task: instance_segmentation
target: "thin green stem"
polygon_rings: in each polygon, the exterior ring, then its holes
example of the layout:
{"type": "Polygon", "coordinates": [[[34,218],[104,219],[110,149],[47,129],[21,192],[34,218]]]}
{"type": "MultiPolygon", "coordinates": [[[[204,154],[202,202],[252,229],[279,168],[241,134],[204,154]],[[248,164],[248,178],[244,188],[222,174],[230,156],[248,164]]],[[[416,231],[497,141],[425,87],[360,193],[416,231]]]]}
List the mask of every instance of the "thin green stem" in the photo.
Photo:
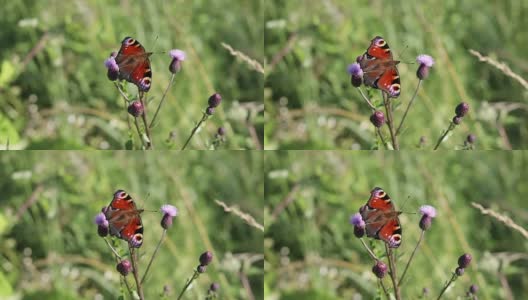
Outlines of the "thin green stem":
{"type": "Polygon", "coordinates": [[[195,270],[193,275],[188,281],[180,293],[177,299],[178,300],[180,300],[183,295],[192,282],[193,281],[198,277],[200,273],[199,272],[195,270]]]}
{"type": "Polygon", "coordinates": [[[437,149],[449,132],[454,129],[456,125],[452,122],[451,122],[448,128],[444,133],[438,140],[436,146],[435,144],[434,150],[438,150],[437,149]]]}
{"type": "Polygon", "coordinates": [[[160,110],[163,103],[166,97],[167,93],[171,86],[173,82],[175,77],[175,73],[173,73],[171,77],[170,81],[162,97],[154,115],[150,123],[149,127],[152,128],[160,110]]]}
{"type": "Polygon", "coordinates": [[[423,239],[425,232],[426,231],[422,230],[420,236],[420,237],[409,259],[407,263],[403,273],[398,283],[399,287],[401,285],[408,269],[413,258],[420,244],[423,239]]]}
{"type": "Polygon", "coordinates": [[[134,120],[134,124],[138,133],[138,136],[143,146],[145,147],[145,145],[140,128],[137,117],[135,117],[134,120]]]}
{"type": "Polygon", "coordinates": [[[418,84],[412,97],[406,109],[404,114],[396,131],[396,135],[400,134],[400,130],[405,120],[409,110],[413,103],[415,99],[420,86],[421,86],[421,84],[422,80],[420,80],[419,79],[418,84]]]}
{"type": "Polygon", "coordinates": [[[378,134],[385,148],[386,149],[388,150],[389,149],[383,136],[379,127],[376,127],[377,134],[378,134]]]}
{"type": "Polygon", "coordinates": [[[380,285],[381,285],[384,292],[388,300],[390,300],[390,296],[388,291],[383,282],[383,279],[379,279],[380,285]]]}
{"type": "Polygon", "coordinates": [[[395,136],[394,128],[392,110],[390,98],[386,93],[382,92],[383,100],[387,116],[387,122],[389,129],[391,137],[392,144],[394,150],[399,150],[399,146],[396,135],[395,136]]]}
{"type": "Polygon", "coordinates": [[[107,239],[105,237],[104,239],[106,243],[114,254],[120,261],[122,258],[117,252],[111,245],[107,239]]]}
{"type": "Polygon", "coordinates": [[[129,247],[130,254],[133,270],[134,279],[136,283],[136,287],[140,300],[144,300],[144,296],[141,282],[139,280],[139,272],[137,266],[137,257],[136,253],[135,248],[129,247]]]}
{"type": "Polygon", "coordinates": [[[373,252],[366,244],[362,238],[360,238],[360,240],[363,245],[373,260],[377,261],[379,260],[373,252]]]}
{"type": "Polygon", "coordinates": [[[208,119],[208,115],[204,112],[202,118],[198,123],[192,130],[191,134],[190,135],[181,149],[181,150],[185,150],[185,149],[192,138],[196,132],[203,122],[204,122],[208,119]]]}
{"type": "Polygon", "coordinates": [[[151,136],[150,129],[148,126],[148,123],[146,115],[147,115],[147,110],[146,101],[144,101],[144,97],[145,93],[144,92],[140,92],[140,101],[144,109],[144,111],[142,115],[141,115],[143,122],[145,128],[144,128],[148,141],[146,144],[146,149],[149,150],[149,149],[154,150],[154,147],[151,136]]]}
{"type": "Polygon", "coordinates": [[[444,287],[441,291],[438,297],[437,296],[437,300],[441,299],[442,296],[445,292],[451,283],[455,281],[457,277],[456,273],[453,273],[453,274],[450,280],[444,287]]]}
{"type": "Polygon", "coordinates": [[[362,97],[366,102],[373,112],[374,111],[377,109],[375,107],[368,98],[363,92],[360,87],[359,89],[358,87],[358,90],[360,93],[362,97]]]}
{"type": "Polygon", "coordinates": [[[392,250],[392,248],[388,247],[388,246],[385,242],[385,246],[387,255],[389,261],[390,277],[393,285],[395,296],[397,300],[401,300],[400,290],[398,285],[396,281],[397,275],[396,266],[394,262],[394,258],[392,250]]]}
{"type": "Polygon", "coordinates": [[[141,280],[141,283],[143,283],[146,278],[146,277],[154,259],[163,241],[166,234],[166,230],[165,228],[162,232],[162,235],[152,256],[148,264],[144,274],[141,280]]]}

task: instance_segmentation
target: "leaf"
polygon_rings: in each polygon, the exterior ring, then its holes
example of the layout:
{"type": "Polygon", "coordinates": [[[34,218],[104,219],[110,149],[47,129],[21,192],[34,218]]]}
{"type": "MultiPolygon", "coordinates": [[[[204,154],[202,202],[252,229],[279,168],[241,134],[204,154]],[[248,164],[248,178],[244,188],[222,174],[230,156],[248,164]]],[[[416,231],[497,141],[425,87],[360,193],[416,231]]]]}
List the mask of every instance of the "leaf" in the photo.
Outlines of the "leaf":
{"type": "Polygon", "coordinates": [[[15,127],[9,119],[2,114],[0,114],[0,148],[2,148],[6,147],[9,142],[10,145],[14,144],[18,144],[20,141],[20,137],[15,127]]]}

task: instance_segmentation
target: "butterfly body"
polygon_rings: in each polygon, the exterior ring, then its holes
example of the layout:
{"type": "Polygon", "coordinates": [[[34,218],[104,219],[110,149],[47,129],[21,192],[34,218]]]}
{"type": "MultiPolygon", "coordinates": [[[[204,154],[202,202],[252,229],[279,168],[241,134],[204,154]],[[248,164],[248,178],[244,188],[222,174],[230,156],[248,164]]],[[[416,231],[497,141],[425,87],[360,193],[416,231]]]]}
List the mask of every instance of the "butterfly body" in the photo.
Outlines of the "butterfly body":
{"type": "Polygon", "coordinates": [[[367,236],[385,241],[391,248],[395,248],[399,247],[401,243],[402,231],[398,217],[401,212],[396,211],[391,199],[381,188],[377,187],[371,191],[371,195],[366,205],[360,208],[360,212],[366,225],[365,227],[367,236]]]}
{"type": "Polygon", "coordinates": [[[138,86],[141,91],[147,92],[150,88],[152,79],[152,75],[149,58],[152,52],[146,52],[145,48],[136,40],[130,37],[126,37],[123,41],[120,49],[115,59],[117,64],[119,67],[119,79],[128,81],[138,86]]]}
{"type": "Polygon", "coordinates": [[[135,247],[140,247],[143,242],[143,230],[142,221],[140,215],[143,211],[142,208],[138,210],[131,196],[122,190],[119,190],[114,193],[113,199],[104,212],[109,224],[110,234],[129,242],[129,244],[135,247]]]}
{"type": "Polygon", "coordinates": [[[397,70],[396,66],[400,61],[394,61],[389,46],[382,37],[376,36],[371,42],[371,44],[363,55],[358,58],[358,62],[363,72],[363,77],[365,85],[376,88],[388,93],[392,97],[397,98],[400,94],[400,88],[401,88],[398,70],[397,70]]]}

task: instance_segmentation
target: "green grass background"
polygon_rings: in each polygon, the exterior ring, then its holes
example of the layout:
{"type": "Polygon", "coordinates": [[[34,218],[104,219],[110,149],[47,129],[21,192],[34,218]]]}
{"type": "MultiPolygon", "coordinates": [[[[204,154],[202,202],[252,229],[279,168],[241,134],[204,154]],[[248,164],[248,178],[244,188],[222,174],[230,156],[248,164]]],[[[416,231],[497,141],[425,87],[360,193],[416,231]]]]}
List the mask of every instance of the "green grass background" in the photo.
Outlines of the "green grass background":
{"type": "MultiPolygon", "coordinates": [[[[113,83],[107,79],[104,61],[112,51],[118,51],[124,37],[131,36],[140,41],[148,51],[156,52],[151,56],[153,84],[149,93],[150,109],[154,111],[170,79],[168,50],[176,48],[184,50],[187,54],[182,71],[176,75],[175,83],[170,90],[160,115],[159,124],[153,131],[153,140],[159,149],[181,147],[206,108],[208,97],[216,91],[223,96],[223,102],[214,115],[192,141],[190,148],[205,149],[219,126],[227,128],[228,143],[222,147],[233,149],[256,149],[256,143],[249,133],[248,124],[254,127],[260,140],[263,135],[263,112],[256,109],[248,109],[262,104],[263,76],[233,56],[221,46],[222,41],[258,61],[263,62],[263,12],[262,1],[206,0],[190,1],[105,1],[99,0],[65,1],[56,0],[36,1],[27,0],[17,1],[0,0],[0,23],[0,104],[0,144],[4,148],[8,141],[11,149],[80,149],[95,148],[124,149],[130,134],[134,138],[136,147],[140,144],[134,131],[128,131],[123,101],[113,83]],[[172,131],[172,143],[165,143],[172,131]]],[[[128,89],[133,95],[138,89],[130,84],[128,89]]]]}
{"type": "MultiPolygon", "coordinates": [[[[527,79],[528,63],[526,56],[528,41],[526,30],[528,23],[528,2],[520,0],[504,1],[469,0],[425,1],[338,0],[288,1],[270,0],[265,4],[265,53],[268,64],[265,86],[265,108],[266,112],[265,143],[267,149],[371,149],[377,147],[373,126],[369,122],[370,110],[351,83],[346,67],[366,51],[371,39],[377,35],[384,37],[390,46],[396,60],[402,61],[398,66],[402,87],[401,95],[395,102],[396,107],[395,118],[399,121],[417,85],[415,57],[420,54],[429,54],[437,61],[424,83],[410,112],[400,141],[402,149],[415,149],[421,136],[425,136],[428,142],[426,148],[431,148],[454,115],[455,106],[463,100],[472,106],[469,114],[441,148],[446,149],[459,149],[469,132],[477,135],[478,149],[524,149],[528,147],[527,92],[519,83],[488,64],[482,63],[467,50],[473,49],[509,65],[514,72],[527,79]]],[[[374,101],[379,105],[381,101],[379,92],[374,92],[374,101]]]]}
{"type": "MultiPolygon", "coordinates": [[[[185,299],[204,299],[211,282],[220,282],[220,299],[249,299],[248,292],[249,288],[256,299],[263,299],[262,231],[248,225],[239,217],[225,212],[214,200],[222,201],[252,215],[259,223],[263,224],[263,170],[261,154],[252,152],[196,152],[174,153],[168,152],[146,153],[117,151],[107,152],[26,151],[0,154],[0,242],[0,299],[7,299],[13,295],[20,299],[94,299],[99,295],[107,299],[117,299],[121,290],[113,256],[103,239],[98,236],[94,218],[111,200],[115,189],[125,189],[134,198],[138,207],[148,210],[142,214],[144,230],[144,243],[140,249],[140,275],[144,271],[162,233],[160,206],[168,203],[177,207],[179,212],[154,262],[144,287],[146,299],[158,299],[165,285],[170,289],[170,299],[175,299],[199,262],[199,255],[208,249],[214,252],[213,262],[186,294],[185,299]],[[248,287],[242,284],[244,278],[248,279],[248,287]]],[[[126,248],[126,242],[119,240],[119,244],[126,248]]],[[[130,274],[129,282],[134,282],[130,274]]]]}
{"type": "MultiPolygon", "coordinates": [[[[472,207],[470,202],[476,202],[511,217],[516,223],[526,229],[528,221],[526,198],[528,187],[525,183],[528,175],[528,155],[523,152],[476,151],[459,153],[442,151],[433,153],[407,151],[398,153],[389,152],[311,151],[266,151],[265,156],[265,257],[266,261],[265,292],[267,299],[357,299],[359,293],[363,299],[375,299],[381,296],[375,275],[370,272],[374,263],[353,233],[353,227],[348,220],[369,198],[371,189],[377,186],[382,187],[391,197],[397,209],[404,211],[400,217],[403,233],[403,241],[396,254],[399,258],[397,265],[400,276],[421,232],[418,226],[421,215],[417,214],[420,205],[428,204],[437,208],[437,215],[413,261],[402,287],[402,299],[418,299],[424,286],[431,290],[429,299],[436,299],[438,293],[457,266],[457,258],[464,253],[470,253],[473,257],[472,263],[442,299],[462,299],[471,284],[479,285],[478,299],[508,299],[507,290],[501,283],[502,275],[517,300],[528,294],[528,280],[525,275],[528,267],[527,240],[519,233],[472,207]]],[[[383,242],[366,238],[378,250],[383,250],[383,242]]],[[[387,287],[393,286],[387,276],[385,283],[387,287]]]]}

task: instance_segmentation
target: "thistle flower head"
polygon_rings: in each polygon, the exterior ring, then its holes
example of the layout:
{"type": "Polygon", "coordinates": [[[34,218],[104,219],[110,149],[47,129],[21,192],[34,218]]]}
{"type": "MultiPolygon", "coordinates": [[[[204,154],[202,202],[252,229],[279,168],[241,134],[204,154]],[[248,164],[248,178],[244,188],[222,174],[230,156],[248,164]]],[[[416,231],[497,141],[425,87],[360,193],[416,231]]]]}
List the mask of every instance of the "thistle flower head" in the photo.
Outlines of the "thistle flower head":
{"type": "Polygon", "coordinates": [[[470,108],[469,104],[465,102],[461,102],[456,106],[455,111],[456,116],[460,117],[464,117],[468,112],[470,108]]]}
{"type": "Polygon", "coordinates": [[[376,111],[371,115],[370,120],[373,125],[378,128],[382,127],[385,124],[386,120],[384,114],[382,111],[376,111]]]}
{"type": "Polygon", "coordinates": [[[472,256],[469,254],[466,253],[459,257],[458,262],[459,267],[464,268],[466,268],[470,263],[472,259],[472,256]]]}
{"type": "Polygon", "coordinates": [[[387,271],[387,265],[383,263],[384,262],[378,260],[374,266],[373,265],[372,271],[376,276],[377,277],[381,279],[386,275],[387,271]]]}
{"type": "Polygon", "coordinates": [[[351,76],[351,84],[355,87],[360,87],[363,81],[363,71],[360,66],[359,63],[353,63],[348,66],[348,72],[351,76]]]}
{"type": "Polygon", "coordinates": [[[173,222],[173,218],[178,214],[177,208],[171,205],[167,204],[166,204],[161,207],[161,211],[163,212],[163,216],[161,222],[161,224],[162,228],[167,229],[171,227],[173,222]]]}
{"type": "Polygon", "coordinates": [[[206,251],[200,255],[199,262],[200,260],[200,265],[205,266],[209,265],[211,262],[213,258],[213,253],[209,251],[206,251]]]}
{"type": "Polygon", "coordinates": [[[421,215],[426,216],[431,218],[435,218],[436,216],[436,210],[433,206],[427,205],[422,205],[419,210],[421,215]]]}
{"type": "Polygon", "coordinates": [[[116,267],[117,271],[123,276],[127,276],[130,272],[132,269],[132,265],[130,261],[126,259],[124,259],[119,262],[116,267]]]}
{"type": "Polygon", "coordinates": [[[95,218],[94,219],[94,223],[100,226],[104,226],[108,227],[109,225],[107,218],[106,220],[106,216],[102,211],[101,213],[97,214],[95,218]]]}
{"type": "Polygon", "coordinates": [[[135,117],[139,117],[139,116],[143,115],[144,111],[144,107],[141,101],[137,101],[133,101],[128,107],[127,110],[129,114],[135,117]]]}
{"type": "Polygon", "coordinates": [[[418,55],[416,59],[417,63],[421,64],[419,65],[424,65],[429,68],[433,66],[435,62],[434,63],[434,59],[430,56],[425,54],[420,54],[422,55],[418,55]]]}

